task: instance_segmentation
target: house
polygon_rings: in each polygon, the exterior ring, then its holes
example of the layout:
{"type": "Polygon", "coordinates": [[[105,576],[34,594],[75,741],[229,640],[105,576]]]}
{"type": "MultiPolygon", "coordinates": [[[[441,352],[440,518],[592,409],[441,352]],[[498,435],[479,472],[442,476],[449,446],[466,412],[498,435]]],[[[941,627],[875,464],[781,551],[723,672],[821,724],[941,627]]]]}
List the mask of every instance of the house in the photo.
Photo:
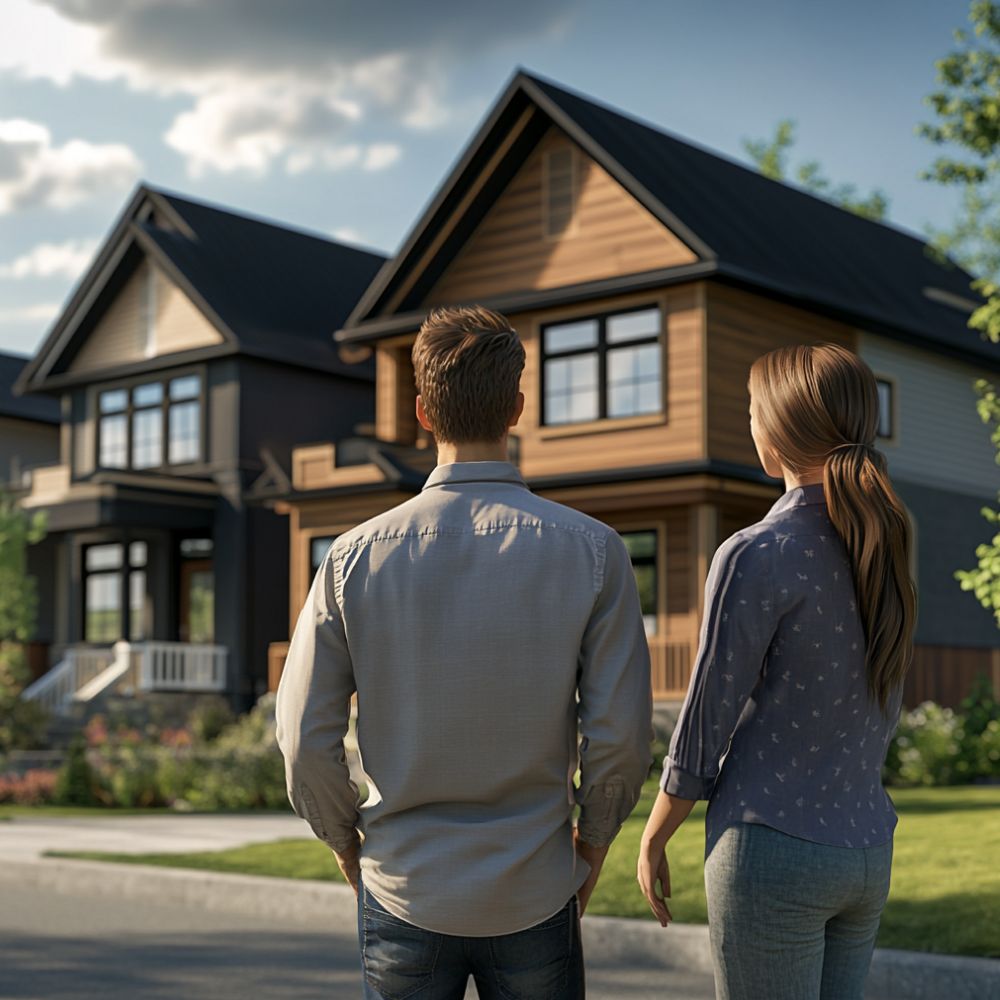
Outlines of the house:
{"type": "Polygon", "coordinates": [[[225,692],[240,707],[265,690],[267,641],[286,626],[288,545],[286,522],[274,512],[245,502],[254,482],[285,482],[293,443],[347,436],[372,421],[372,363],[343,361],[328,331],[342,324],[384,260],[380,255],[145,186],[138,187],[38,351],[16,381],[24,399],[58,399],[62,414],[58,463],[33,469],[23,508],[45,511],[57,554],[51,669],[28,693],[56,706],[116,689],[225,692]]]}
{"type": "MultiPolygon", "coordinates": [[[[60,408],[58,400],[45,397],[29,397],[14,395],[13,387],[29,359],[21,355],[0,351],[0,490],[15,497],[21,494],[34,468],[56,462],[59,456],[60,408]]],[[[53,621],[50,602],[40,601],[37,607],[33,641],[27,644],[28,664],[33,676],[40,676],[47,668],[47,652],[52,633],[53,621]]],[[[27,570],[36,582],[37,591],[44,594],[52,592],[55,557],[53,541],[47,538],[27,548],[27,570]]]]}
{"type": "MultiPolygon", "coordinates": [[[[867,360],[877,375],[882,409],[879,441],[916,533],[913,570],[922,594],[910,703],[926,696],[954,703],[980,671],[992,671],[1000,690],[1000,649],[992,616],[954,582],[951,572],[974,562],[974,548],[990,531],[979,509],[996,498],[997,471],[987,429],[976,416],[973,378],[1000,372],[1000,348],[966,328],[972,302],[967,273],[930,257],[919,237],[865,219],[543,79],[519,71],[506,88],[394,258],[384,266],[336,334],[338,344],[375,355],[376,431],[369,439],[296,448],[292,457],[292,489],[270,492],[271,505],[290,516],[290,621],[293,625],[318,561],[334,536],[414,494],[434,462],[432,440],[415,424],[411,346],[424,314],[433,305],[478,302],[506,313],[525,341],[525,410],[511,452],[532,489],[607,521],[622,533],[631,552],[645,615],[657,699],[678,700],[686,690],[697,646],[707,568],[719,542],[766,512],[784,488],[760,469],[748,427],[747,371],[757,355],[783,344],[828,341],[846,345],[867,360]]],[[[271,684],[279,674],[285,646],[273,644],[271,684]]]]}

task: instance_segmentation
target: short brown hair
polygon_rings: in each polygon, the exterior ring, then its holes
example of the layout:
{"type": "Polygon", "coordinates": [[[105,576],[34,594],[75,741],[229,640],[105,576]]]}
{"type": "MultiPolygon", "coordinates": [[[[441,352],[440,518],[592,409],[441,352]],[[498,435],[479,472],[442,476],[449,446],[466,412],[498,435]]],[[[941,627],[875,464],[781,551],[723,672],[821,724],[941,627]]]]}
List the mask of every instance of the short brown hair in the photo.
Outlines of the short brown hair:
{"type": "Polygon", "coordinates": [[[454,444],[482,441],[499,441],[507,431],[516,406],[519,384],[525,361],[525,352],[518,336],[504,316],[480,306],[436,308],[425,319],[413,347],[412,355],[416,385],[437,440],[454,444]]]}

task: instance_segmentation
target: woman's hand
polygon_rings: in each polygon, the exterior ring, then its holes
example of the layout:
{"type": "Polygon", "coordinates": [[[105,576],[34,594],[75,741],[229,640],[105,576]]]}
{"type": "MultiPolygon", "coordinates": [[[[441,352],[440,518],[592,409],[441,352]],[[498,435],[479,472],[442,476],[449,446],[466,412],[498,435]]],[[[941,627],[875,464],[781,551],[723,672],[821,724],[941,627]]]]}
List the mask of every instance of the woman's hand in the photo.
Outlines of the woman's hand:
{"type": "Polygon", "coordinates": [[[666,901],[671,895],[669,867],[665,849],[644,838],[640,847],[637,868],[637,878],[639,885],[653,912],[664,928],[673,920],[666,901]]]}

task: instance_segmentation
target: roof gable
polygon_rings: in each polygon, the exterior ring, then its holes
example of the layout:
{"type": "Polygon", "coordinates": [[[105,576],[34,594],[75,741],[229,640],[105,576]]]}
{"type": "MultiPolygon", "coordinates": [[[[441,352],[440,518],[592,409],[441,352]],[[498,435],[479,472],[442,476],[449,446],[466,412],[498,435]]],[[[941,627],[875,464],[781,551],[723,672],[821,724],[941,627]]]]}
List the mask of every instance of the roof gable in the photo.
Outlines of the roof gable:
{"type": "Polygon", "coordinates": [[[379,255],[141,185],[116,222],[114,227],[39,350],[18,380],[17,390],[50,389],[85,376],[71,370],[85,342],[140,267],[149,260],[186,301],[203,319],[200,336],[193,343],[180,336],[173,347],[187,358],[197,351],[249,354],[277,361],[370,380],[371,364],[351,365],[342,360],[328,333],[344,319],[385,258],[379,255]],[[214,341],[206,332],[209,326],[217,332],[214,341]]]}
{"type": "Polygon", "coordinates": [[[427,295],[424,305],[460,302],[530,289],[546,289],[695,262],[696,256],[560,129],[551,125],[427,295]],[[556,235],[548,235],[545,205],[547,177],[554,163],[563,170],[564,190],[574,206],[568,226],[556,235]]]}
{"type": "Polygon", "coordinates": [[[978,337],[968,326],[971,276],[929,252],[924,240],[892,226],[870,221],[789,185],[767,179],[754,170],[537,77],[519,71],[512,80],[391,263],[386,265],[354,310],[337,339],[363,341],[393,327],[388,317],[415,311],[516,170],[515,157],[525,158],[549,125],[556,124],[665,227],[683,241],[699,258],[697,265],[682,265],[677,271],[741,284],[877,331],[922,341],[928,346],[1000,363],[1000,347],[978,337]],[[492,179],[478,176],[491,169],[492,179]]]}

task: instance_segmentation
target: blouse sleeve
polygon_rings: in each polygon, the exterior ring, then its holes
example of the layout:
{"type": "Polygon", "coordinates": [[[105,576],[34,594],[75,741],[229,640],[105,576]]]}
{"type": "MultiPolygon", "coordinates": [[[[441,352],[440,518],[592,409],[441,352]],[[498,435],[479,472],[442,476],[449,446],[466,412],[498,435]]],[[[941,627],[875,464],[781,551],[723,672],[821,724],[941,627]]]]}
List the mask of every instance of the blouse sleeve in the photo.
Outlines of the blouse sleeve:
{"type": "Polygon", "coordinates": [[[726,540],[715,552],[706,581],[704,609],[698,649],[689,687],[664,763],[660,787],[669,794],[686,799],[709,798],[721,763],[741,714],[762,673],[765,657],[776,631],[780,614],[775,599],[773,537],[737,533],[726,540]]]}

